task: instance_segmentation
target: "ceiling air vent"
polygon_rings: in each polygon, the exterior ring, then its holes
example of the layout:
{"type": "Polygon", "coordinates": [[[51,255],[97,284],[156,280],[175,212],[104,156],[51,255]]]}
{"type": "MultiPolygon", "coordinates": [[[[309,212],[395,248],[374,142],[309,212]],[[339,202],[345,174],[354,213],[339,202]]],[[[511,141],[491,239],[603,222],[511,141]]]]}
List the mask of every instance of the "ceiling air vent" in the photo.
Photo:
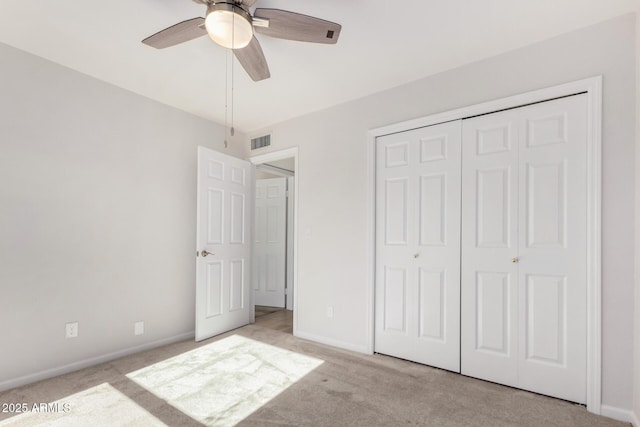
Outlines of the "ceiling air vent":
{"type": "Polygon", "coordinates": [[[255,150],[261,148],[266,147],[270,145],[270,139],[271,135],[265,135],[263,136],[251,139],[251,150],[255,150]]]}

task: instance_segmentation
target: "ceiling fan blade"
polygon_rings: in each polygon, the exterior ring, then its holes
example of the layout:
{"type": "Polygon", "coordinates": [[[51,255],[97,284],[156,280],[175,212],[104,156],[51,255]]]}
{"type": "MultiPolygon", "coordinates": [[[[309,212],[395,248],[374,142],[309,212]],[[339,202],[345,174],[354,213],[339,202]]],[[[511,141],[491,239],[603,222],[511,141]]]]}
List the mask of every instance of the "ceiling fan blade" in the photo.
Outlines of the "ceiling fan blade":
{"type": "Polygon", "coordinates": [[[258,33],[277,38],[307,42],[333,44],[337,42],[341,29],[341,25],[332,22],[309,16],[287,11],[275,9],[259,9],[255,9],[254,17],[268,20],[269,24],[267,27],[255,25],[254,30],[258,33]]]}
{"type": "Polygon", "coordinates": [[[160,49],[166,48],[206,35],[207,32],[204,26],[205,18],[197,17],[179,23],[160,31],[142,40],[142,43],[155,48],[160,49]]]}
{"type": "Polygon", "coordinates": [[[258,81],[266,79],[270,77],[270,74],[267,62],[261,47],[255,36],[254,36],[247,47],[239,49],[234,49],[235,56],[248,74],[254,81],[258,81]]]}

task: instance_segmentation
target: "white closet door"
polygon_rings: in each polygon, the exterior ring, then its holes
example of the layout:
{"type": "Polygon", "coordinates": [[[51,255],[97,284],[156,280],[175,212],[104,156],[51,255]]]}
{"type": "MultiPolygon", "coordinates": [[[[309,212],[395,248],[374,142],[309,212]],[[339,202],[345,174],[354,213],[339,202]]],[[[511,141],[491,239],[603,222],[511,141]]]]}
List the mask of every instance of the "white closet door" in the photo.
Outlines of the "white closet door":
{"type": "Polygon", "coordinates": [[[466,120],[463,124],[463,186],[461,371],[465,374],[581,403],[586,399],[586,95],[579,95],[466,120]]]}
{"type": "Polygon", "coordinates": [[[376,298],[375,351],[386,354],[458,372],[460,351],[459,319],[460,277],[460,162],[461,122],[457,121],[377,138],[376,219],[376,298]]]}
{"type": "Polygon", "coordinates": [[[586,238],[587,222],[586,165],[587,95],[580,95],[528,107],[523,113],[521,133],[520,168],[520,185],[519,215],[522,226],[519,232],[518,256],[519,308],[520,315],[519,334],[519,383],[522,388],[580,403],[586,403],[586,338],[587,326],[586,303],[587,243],[586,238]]]}
{"type": "Polygon", "coordinates": [[[500,113],[487,115],[463,121],[462,232],[461,308],[462,312],[461,337],[461,371],[465,374],[511,386],[517,386],[517,312],[518,301],[516,264],[510,261],[517,256],[518,221],[517,216],[518,192],[518,110],[511,110],[500,113]]]}

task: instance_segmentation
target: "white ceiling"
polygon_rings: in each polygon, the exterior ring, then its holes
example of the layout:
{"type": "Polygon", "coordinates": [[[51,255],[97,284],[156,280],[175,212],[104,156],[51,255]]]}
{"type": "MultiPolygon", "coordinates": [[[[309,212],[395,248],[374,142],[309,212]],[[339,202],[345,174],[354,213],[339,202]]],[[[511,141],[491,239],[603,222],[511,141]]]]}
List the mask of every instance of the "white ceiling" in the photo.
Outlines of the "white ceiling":
{"type": "MultiPolygon", "coordinates": [[[[271,69],[271,79],[253,83],[236,62],[234,76],[234,124],[237,129],[248,132],[310,112],[325,108],[520,47],[608,19],[638,9],[638,0],[408,0],[403,2],[375,0],[257,0],[256,7],[285,9],[340,23],[343,28],[337,45],[318,45],[279,40],[257,35],[271,69]]],[[[204,15],[204,7],[189,0],[40,0],[0,0],[0,41],[150,98],[220,123],[225,123],[225,62],[229,56],[226,51],[205,37],[163,50],[156,50],[139,43],[143,38],[182,20],[204,15]]]]}

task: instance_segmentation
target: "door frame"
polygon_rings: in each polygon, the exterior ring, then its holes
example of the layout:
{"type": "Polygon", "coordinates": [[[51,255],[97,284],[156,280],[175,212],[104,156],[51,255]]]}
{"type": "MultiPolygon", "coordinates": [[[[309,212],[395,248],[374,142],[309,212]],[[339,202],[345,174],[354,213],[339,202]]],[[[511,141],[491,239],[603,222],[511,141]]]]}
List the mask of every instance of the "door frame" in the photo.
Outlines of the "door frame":
{"type": "Polygon", "coordinates": [[[518,107],[582,93],[587,93],[587,273],[587,346],[586,399],[588,411],[597,414],[601,414],[601,405],[602,315],[601,308],[602,293],[601,288],[601,209],[602,187],[601,183],[602,155],[602,75],[499,99],[369,130],[367,136],[367,254],[367,276],[368,338],[367,349],[370,354],[374,353],[375,317],[375,256],[376,252],[375,217],[376,200],[375,195],[376,164],[375,153],[376,138],[382,136],[446,122],[518,107]]]}
{"type": "MultiPolygon", "coordinates": [[[[247,160],[254,165],[258,165],[272,161],[294,157],[294,174],[292,178],[294,182],[293,195],[293,217],[287,219],[293,222],[293,277],[291,289],[293,293],[293,335],[297,337],[298,313],[297,307],[299,307],[298,294],[297,290],[298,280],[298,222],[299,178],[298,147],[274,151],[249,157],[247,160]]],[[[255,321],[255,303],[252,299],[253,308],[252,321],[255,321]]]]}
{"type": "Polygon", "coordinates": [[[287,231],[286,258],[286,281],[287,285],[286,306],[287,310],[295,311],[294,296],[294,286],[295,282],[294,277],[294,263],[296,258],[294,255],[294,238],[296,235],[294,231],[294,215],[297,211],[294,207],[296,199],[294,195],[295,189],[295,173],[294,175],[287,177],[287,219],[286,223],[287,231]]]}

